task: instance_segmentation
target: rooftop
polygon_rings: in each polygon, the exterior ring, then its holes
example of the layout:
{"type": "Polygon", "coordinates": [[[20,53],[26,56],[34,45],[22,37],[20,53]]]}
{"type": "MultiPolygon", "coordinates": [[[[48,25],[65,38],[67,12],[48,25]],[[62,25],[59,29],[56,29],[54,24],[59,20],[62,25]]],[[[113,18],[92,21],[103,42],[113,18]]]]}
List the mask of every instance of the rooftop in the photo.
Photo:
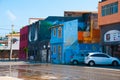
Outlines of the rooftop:
{"type": "Polygon", "coordinates": [[[64,11],[64,13],[80,13],[78,14],[82,13],[80,14],[91,13],[99,13],[96,11],[64,11]]]}
{"type": "Polygon", "coordinates": [[[98,2],[100,2],[100,3],[108,0],[102,0],[98,2]]]}
{"type": "Polygon", "coordinates": [[[52,22],[56,21],[60,21],[64,22],[76,19],[82,19],[82,16],[76,17],[69,17],[57,16],[50,16],[45,19],[47,21],[52,21],[52,22]]]}

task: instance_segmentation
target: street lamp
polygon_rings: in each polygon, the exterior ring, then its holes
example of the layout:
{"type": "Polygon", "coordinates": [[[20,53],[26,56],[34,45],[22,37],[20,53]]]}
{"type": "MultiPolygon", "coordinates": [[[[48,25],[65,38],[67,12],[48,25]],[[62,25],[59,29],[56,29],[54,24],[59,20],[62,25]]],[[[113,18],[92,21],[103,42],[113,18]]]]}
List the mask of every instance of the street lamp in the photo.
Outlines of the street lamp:
{"type": "Polygon", "coordinates": [[[43,46],[43,47],[46,51],[46,61],[48,64],[49,58],[48,60],[49,56],[49,51],[50,45],[48,44],[44,45],[43,46]]]}
{"type": "Polygon", "coordinates": [[[50,48],[50,45],[48,43],[48,48],[50,48]]]}
{"type": "Polygon", "coordinates": [[[46,47],[46,45],[43,45],[44,50],[46,47]]]}

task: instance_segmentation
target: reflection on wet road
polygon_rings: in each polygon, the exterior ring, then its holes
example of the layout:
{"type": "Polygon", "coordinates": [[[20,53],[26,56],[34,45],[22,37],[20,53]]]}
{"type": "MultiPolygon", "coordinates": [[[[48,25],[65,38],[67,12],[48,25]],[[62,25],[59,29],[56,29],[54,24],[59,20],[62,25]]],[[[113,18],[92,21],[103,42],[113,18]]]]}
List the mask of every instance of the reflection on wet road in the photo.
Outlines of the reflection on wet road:
{"type": "Polygon", "coordinates": [[[1,64],[0,69],[0,76],[6,76],[17,77],[24,80],[120,80],[120,70],[115,70],[99,68],[89,67],[80,66],[76,66],[60,65],[44,64],[41,64],[37,65],[18,65],[14,66],[16,65],[10,66],[4,65],[3,67],[1,64]]]}

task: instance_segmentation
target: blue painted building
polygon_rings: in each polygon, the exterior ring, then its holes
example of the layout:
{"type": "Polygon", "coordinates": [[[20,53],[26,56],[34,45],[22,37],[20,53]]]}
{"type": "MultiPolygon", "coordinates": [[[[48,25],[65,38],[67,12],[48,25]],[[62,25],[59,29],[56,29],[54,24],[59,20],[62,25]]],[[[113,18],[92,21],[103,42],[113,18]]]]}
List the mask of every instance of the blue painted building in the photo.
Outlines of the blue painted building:
{"type": "MultiPolygon", "coordinates": [[[[63,17],[65,18],[59,17],[57,21],[55,18],[55,24],[50,28],[51,30],[51,37],[50,42],[51,48],[50,46],[51,52],[51,61],[52,63],[61,64],[70,64],[72,57],[77,54],[84,54],[84,55],[89,52],[97,51],[101,51],[101,45],[100,47],[99,43],[83,43],[78,42],[78,31],[82,31],[86,30],[89,31],[90,24],[89,27],[86,22],[86,20],[84,20],[84,16],[81,16],[77,17],[63,17]]],[[[86,15],[88,19],[88,17],[90,16],[86,15]]],[[[50,18],[49,18],[50,20],[52,19],[50,18]]]]}
{"type": "MultiPolygon", "coordinates": [[[[45,19],[43,20],[40,20],[30,25],[29,24],[28,35],[28,56],[29,60],[43,62],[51,62],[50,55],[51,55],[50,51],[50,47],[49,45],[51,36],[50,33],[51,33],[49,29],[50,27],[51,29],[51,26],[63,23],[64,22],[78,18],[79,17],[66,17],[54,16],[50,16],[45,19]]],[[[59,44],[59,41],[58,42],[59,44]]]]}
{"type": "Polygon", "coordinates": [[[78,35],[77,37],[78,33],[78,20],[76,19],[74,20],[68,21],[60,23],[60,24],[55,25],[49,29],[51,29],[51,37],[50,41],[51,49],[51,55],[52,63],[60,63],[65,64],[63,63],[68,63],[70,62],[70,58],[73,52],[74,53],[80,52],[76,50],[80,50],[79,49],[77,45],[78,45],[77,41],[78,43],[77,39],[78,41],[78,35]]]}

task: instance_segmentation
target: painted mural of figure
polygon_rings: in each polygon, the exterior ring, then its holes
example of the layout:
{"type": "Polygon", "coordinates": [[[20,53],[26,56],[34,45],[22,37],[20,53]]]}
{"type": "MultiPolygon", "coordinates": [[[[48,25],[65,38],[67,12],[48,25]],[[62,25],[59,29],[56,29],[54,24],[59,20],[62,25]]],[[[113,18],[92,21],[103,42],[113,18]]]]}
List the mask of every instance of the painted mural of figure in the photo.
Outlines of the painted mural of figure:
{"type": "Polygon", "coordinates": [[[110,39],[110,34],[106,34],[106,40],[109,41],[110,39]]]}

